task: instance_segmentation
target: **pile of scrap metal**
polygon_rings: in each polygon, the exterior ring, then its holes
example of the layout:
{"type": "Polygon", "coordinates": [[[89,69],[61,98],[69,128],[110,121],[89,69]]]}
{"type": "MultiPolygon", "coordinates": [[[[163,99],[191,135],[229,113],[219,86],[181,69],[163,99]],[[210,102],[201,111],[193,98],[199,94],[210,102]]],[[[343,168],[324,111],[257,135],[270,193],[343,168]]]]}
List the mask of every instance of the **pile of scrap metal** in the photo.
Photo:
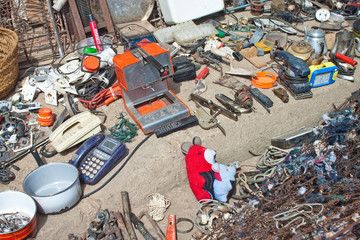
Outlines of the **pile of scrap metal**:
{"type": "Polygon", "coordinates": [[[360,235],[360,218],[358,212],[360,183],[359,179],[360,137],[360,90],[357,90],[340,106],[327,114],[324,114],[322,123],[313,129],[314,137],[301,147],[292,149],[288,154],[278,152],[277,161],[273,159],[262,165],[262,176],[256,181],[250,176],[254,173],[242,173],[239,182],[240,188],[244,189],[244,181],[247,185],[241,200],[234,205],[235,213],[225,221],[219,222],[208,229],[207,233],[198,239],[220,239],[224,238],[235,239],[265,239],[271,236],[275,239],[317,239],[323,237],[331,239],[358,239],[360,235]]]}
{"type": "Polygon", "coordinates": [[[18,167],[9,162],[13,156],[22,154],[27,150],[33,147],[35,143],[39,143],[48,136],[48,132],[38,124],[37,115],[34,111],[38,111],[41,107],[40,103],[36,102],[24,103],[20,100],[20,95],[15,95],[11,101],[0,101],[0,155],[0,183],[7,184],[15,178],[15,175],[8,169],[5,167],[12,166],[19,171],[18,167]]]}

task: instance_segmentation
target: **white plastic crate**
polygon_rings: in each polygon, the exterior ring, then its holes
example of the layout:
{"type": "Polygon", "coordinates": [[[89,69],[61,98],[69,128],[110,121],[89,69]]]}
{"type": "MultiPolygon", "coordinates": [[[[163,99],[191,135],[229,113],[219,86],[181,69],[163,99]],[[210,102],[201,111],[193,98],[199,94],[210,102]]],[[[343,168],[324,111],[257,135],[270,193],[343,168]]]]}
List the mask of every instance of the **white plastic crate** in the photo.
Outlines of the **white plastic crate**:
{"type": "Polygon", "coordinates": [[[192,21],[187,21],[173,26],[160,29],[155,31],[153,34],[155,37],[159,42],[168,43],[174,42],[174,40],[173,33],[179,30],[194,27],[197,25],[192,21]]]}

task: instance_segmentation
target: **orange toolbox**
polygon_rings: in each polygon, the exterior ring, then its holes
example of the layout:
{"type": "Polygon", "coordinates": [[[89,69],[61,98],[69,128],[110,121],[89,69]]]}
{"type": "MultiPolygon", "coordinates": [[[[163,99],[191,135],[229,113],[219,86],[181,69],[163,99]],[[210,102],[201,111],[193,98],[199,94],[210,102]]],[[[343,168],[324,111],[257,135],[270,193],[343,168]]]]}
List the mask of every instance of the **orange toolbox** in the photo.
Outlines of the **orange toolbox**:
{"type": "Polygon", "coordinates": [[[172,77],[174,73],[171,57],[169,52],[165,50],[155,43],[151,43],[116,56],[113,59],[116,75],[121,89],[125,107],[130,114],[146,135],[152,132],[156,129],[168,124],[190,116],[190,110],[169,88],[168,79],[172,77]]]}

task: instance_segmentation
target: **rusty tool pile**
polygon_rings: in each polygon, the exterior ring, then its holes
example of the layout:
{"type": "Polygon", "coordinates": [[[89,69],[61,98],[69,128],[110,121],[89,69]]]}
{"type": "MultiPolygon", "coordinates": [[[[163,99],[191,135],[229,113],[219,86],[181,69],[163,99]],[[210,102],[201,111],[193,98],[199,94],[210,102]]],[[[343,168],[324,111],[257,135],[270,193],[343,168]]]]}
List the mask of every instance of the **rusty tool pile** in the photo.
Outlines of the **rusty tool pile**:
{"type": "Polygon", "coordinates": [[[96,220],[92,221],[89,225],[87,232],[79,236],[72,233],[68,235],[68,240],[102,239],[107,240],[119,239],[130,240],[136,240],[137,238],[134,228],[142,234],[144,238],[148,240],[155,239],[149,232],[146,228],[141,220],[141,218],[145,216],[150,222],[154,229],[154,231],[157,235],[158,239],[165,239],[165,235],[159,227],[155,220],[145,211],[142,211],[137,217],[131,210],[130,202],[128,192],[122,190],[121,194],[122,198],[122,202],[123,212],[117,211],[110,211],[106,209],[101,209],[97,212],[96,216],[96,220]]]}
{"type": "Polygon", "coordinates": [[[12,232],[15,230],[21,229],[29,223],[31,219],[30,218],[23,215],[18,212],[14,212],[16,213],[12,213],[0,214],[0,233],[7,233],[12,232]]]}
{"type": "Polygon", "coordinates": [[[360,176],[359,172],[360,146],[360,121],[359,117],[360,103],[360,90],[358,90],[341,105],[329,113],[323,115],[323,122],[313,130],[315,134],[313,139],[301,147],[291,150],[284,160],[277,164],[273,174],[266,177],[259,187],[248,192],[248,196],[234,203],[237,210],[230,219],[213,226],[209,234],[200,239],[270,239],[310,239],[320,239],[324,237],[328,239],[358,239],[360,235],[360,217],[359,213],[360,199],[360,176]]]}

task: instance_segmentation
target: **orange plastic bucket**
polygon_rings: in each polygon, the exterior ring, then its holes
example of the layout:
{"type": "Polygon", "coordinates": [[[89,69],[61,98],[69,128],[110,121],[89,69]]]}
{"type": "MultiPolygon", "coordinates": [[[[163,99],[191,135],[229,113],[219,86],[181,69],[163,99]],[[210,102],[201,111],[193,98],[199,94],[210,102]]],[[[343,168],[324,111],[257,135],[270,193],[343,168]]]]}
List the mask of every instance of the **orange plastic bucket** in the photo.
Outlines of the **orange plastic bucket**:
{"type": "Polygon", "coordinates": [[[1,204],[0,209],[0,214],[10,213],[14,213],[18,212],[22,215],[30,218],[30,222],[23,227],[12,232],[6,233],[0,233],[0,240],[18,240],[22,239],[31,238],[35,236],[37,229],[37,219],[36,215],[37,207],[35,201],[28,195],[22,192],[18,191],[5,191],[0,193],[0,200],[1,204]]]}

